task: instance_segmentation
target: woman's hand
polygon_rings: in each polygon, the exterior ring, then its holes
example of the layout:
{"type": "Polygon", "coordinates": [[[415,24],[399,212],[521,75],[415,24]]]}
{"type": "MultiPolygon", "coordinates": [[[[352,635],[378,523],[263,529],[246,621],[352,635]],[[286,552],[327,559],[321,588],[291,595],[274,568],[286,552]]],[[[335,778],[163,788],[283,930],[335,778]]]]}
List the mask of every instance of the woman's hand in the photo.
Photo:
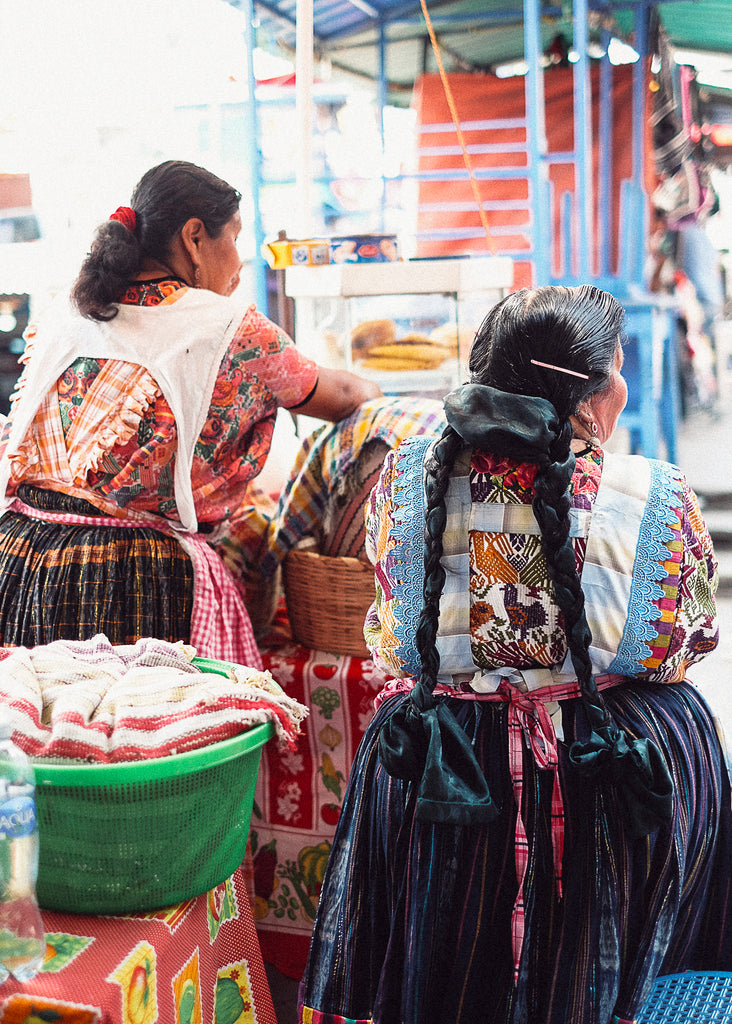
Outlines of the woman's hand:
{"type": "Polygon", "coordinates": [[[384,396],[381,388],[373,381],[359,376],[349,371],[319,367],[318,383],[312,396],[309,400],[291,411],[297,414],[301,414],[334,422],[345,418],[361,404],[366,401],[384,396]]]}

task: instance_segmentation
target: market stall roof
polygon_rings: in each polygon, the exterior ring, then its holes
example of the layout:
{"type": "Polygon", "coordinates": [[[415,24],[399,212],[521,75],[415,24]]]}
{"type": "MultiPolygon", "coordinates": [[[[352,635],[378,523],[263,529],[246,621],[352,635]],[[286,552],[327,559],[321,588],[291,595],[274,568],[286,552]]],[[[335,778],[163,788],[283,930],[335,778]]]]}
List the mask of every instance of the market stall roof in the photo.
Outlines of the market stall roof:
{"type": "MultiPolygon", "coordinates": [[[[380,40],[386,42],[385,75],[391,91],[409,90],[422,72],[437,70],[419,0],[313,0],[313,33],[316,56],[330,59],[334,66],[377,80],[380,75],[380,40]]],[[[437,37],[447,71],[486,71],[524,56],[523,0],[427,0],[428,9],[437,37]]],[[[635,12],[643,7],[656,6],[672,45],[678,48],[732,54],[732,0],[662,0],[657,5],[647,0],[590,0],[590,27],[598,30],[602,24],[616,26],[620,37],[632,33],[635,12]]],[[[294,50],[297,0],[254,0],[263,36],[285,48],[294,50]]],[[[541,42],[545,49],[559,32],[572,39],[571,4],[546,2],[541,4],[541,42]]],[[[228,0],[238,7],[242,0],[228,0]]]]}
{"type": "MultiPolygon", "coordinates": [[[[661,19],[672,44],[678,48],[720,53],[732,53],[732,0],[679,0],[679,2],[663,2],[658,5],[661,19]]],[[[618,20],[621,25],[627,24],[627,14],[618,12],[618,20]]]]}

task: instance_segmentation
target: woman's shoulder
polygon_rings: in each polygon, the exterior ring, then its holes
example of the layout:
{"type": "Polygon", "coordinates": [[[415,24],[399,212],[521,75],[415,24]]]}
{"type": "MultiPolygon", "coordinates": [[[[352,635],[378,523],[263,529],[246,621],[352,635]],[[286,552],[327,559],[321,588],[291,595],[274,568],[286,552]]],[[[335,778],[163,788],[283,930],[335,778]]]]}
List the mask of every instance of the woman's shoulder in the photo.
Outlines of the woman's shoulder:
{"type": "Polygon", "coordinates": [[[244,306],[237,307],[235,315],[238,323],[234,334],[233,343],[235,347],[247,350],[248,359],[255,358],[259,356],[275,356],[287,349],[294,347],[294,343],[285,330],[260,311],[255,304],[249,303],[244,306]]]}
{"type": "Polygon", "coordinates": [[[608,452],[604,456],[602,477],[603,485],[606,490],[610,488],[629,496],[634,496],[655,502],[677,502],[689,486],[684,473],[677,465],[663,460],[627,453],[608,452]]]}
{"type": "Polygon", "coordinates": [[[384,471],[392,480],[397,481],[406,475],[410,480],[422,482],[423,467],[429,451],[438,438],[432,433],[411,435],[403,439],[387,453],[384,463],[384,471]]]}

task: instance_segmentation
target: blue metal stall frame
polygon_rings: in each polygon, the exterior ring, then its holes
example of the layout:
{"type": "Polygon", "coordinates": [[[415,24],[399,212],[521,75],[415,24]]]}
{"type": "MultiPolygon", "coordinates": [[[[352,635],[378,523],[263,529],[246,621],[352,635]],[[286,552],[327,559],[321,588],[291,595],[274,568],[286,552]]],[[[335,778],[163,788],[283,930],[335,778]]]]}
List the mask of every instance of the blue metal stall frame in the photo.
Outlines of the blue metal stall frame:
{"type": "MultiPolygon", "coordinates": [[[[525,166],[478,168],[474,172],[477,179],[525,178],[528,184],[527,221],[520,230],[529,240],[529,250],[499,249],[499,254],[530,260],[535,285],[592,283],[614,294],[628,312],[625,374],[629,387],[629,401],[620,423],[629,430],[632,450],[653,458],[661,454],[673,462],[676,458],[676,429],[680,408],[674,310],[663,298],[645,291],[644,272],[647,245],[649,200],[644,186],[645,172],[644,120],[650,13],[659,5],[653,0],[572,0],[573,47],[577,55],[573,68],[574,148],[569,152],[547,153],[540,20],[549,11],[559,11],[536,0],[523,0],[526,118],[522,121],[485,120],[484,127],[521,126],[526,130],[526,144],[515,147],[525,153],[525,166]],[[597,189],[593,180],[593,137],[588,24],[591,11],[612,13],[621,10],[633,13],[634,47],[640,59],[634,64],[631,119],[632,175],[622,186],[620,198],[619,266],[611,268],[611,203],[613,154],[606,140],[612,138],[613,67],[606,52],[600,60],[599,93],[599,168],[597,189]],[[575,185],[574,201],[570,195],[552,196],[549,181],[549,165],[560,162],[573,165],[575,185]],[[552,205],[560,202],[563,266],[559,274],[552,273],[552,205]],[[593,260],[595,226],[599,243],[597,261],[593,260]],[[594,207],[596,193],[598,197],[596,218],[594,207]]],[[[399,4],[373,16],[378,28],[378,66],[377,94],[383,139],[383,111],[388,95],[386,74],[387,26],[398,21],[415,21],[414,5],[399,4]]],[[[260,189],[257,102],[250,102],[251,186],[256,216],[260,189]]],[[[247,43],[250,98],[257,96],[252,59],[254,8],[273,13],[273,8],[256,0],[238,0],[249,26],[247,43]]],[[[466,169],[415,173],[407,177],[419,180],[466,180],[466,169]]],[[[265,266],[255,261],[256,301],[266,308],[265,266]]],[[[460,229],[441,233],[443,237],[470,239],[470,232],[460,229]]],[[[264,241],[261,222],[255,220],[256,252],[264,241]]],[[[501,209],[506,203],[486,201],[484,209],[501,209]]],[[[385,231],[383,200],[380,221],[375,227],[385,231]]],[[[386,181],[382,179],[382,198],[386,193],[386,181]]],[[[500,22],[501,11],[491,15],[500,22]]],[[[512,208],[524,208],[522,200],[512,208]]],[[[434,125],[435,132],[446,126],[434,125]]]]}
{"type": "Polygon", "coordinates": [[[644,184],[646,174],[644,136],[646,70],[649,53],[649,19],[654,4],[645,0],[612,6],[632,7],[634,15],[634,47],[639,57],[633,67],[632,117],[632,176],[623,185],[620,200],[620,264],[614,275],[610,268],[611,203],[603,200],[612,195],[612,149],[605,142],[612,137],[612,90],[613,72],[606,44],[600,63],[599,126],[598,236],[600,240],[598,265],[594,268],[592,258],[594,231],[593,202],[595,192],[592,161],[593,145],[591,116],[592,102],[588,49],[589,0],[573,0],[574,48],[578,56],[573,68],[574,116],[574,149],[571,153],[547,155],[543,125],[545,115],[538,31],[540,0],[524,0],[525,56],[528,65],[526,99],[529,164],[531,171],[534,224],[532,252],[536,284],[567,284],[592,283],[614,295],[625,306],[627,330],[624,373],[628,383],[629,400],[620,422],[629,430],[632,450],[653,458],[660,454],[663,442],[665,456],[673,463],[677,454],[676,431],[680,406],[678,366],[673,311],[666,300],[645,291],[644,271],[648,234],[648,198],[644,184]],[[551,197],[547,182],[547,163],[561,159],[574,165],[577,199],[572,210],[569,196],[563,196],[562,234],[565,258],[564,272],[558,277],[551,275],[549,236],[551,197]]]}

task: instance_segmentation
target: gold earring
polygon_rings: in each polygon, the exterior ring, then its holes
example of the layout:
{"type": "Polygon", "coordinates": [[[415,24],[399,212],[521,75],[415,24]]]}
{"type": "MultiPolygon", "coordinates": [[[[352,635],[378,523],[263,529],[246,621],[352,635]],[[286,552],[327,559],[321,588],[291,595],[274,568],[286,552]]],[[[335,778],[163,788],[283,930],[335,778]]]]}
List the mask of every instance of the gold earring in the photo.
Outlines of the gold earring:
{"type": "Polygon", "coordinates": [[[199,265],[195,265],[194,272],[194,287],[200,287],[201,270],[199,265]]]}

